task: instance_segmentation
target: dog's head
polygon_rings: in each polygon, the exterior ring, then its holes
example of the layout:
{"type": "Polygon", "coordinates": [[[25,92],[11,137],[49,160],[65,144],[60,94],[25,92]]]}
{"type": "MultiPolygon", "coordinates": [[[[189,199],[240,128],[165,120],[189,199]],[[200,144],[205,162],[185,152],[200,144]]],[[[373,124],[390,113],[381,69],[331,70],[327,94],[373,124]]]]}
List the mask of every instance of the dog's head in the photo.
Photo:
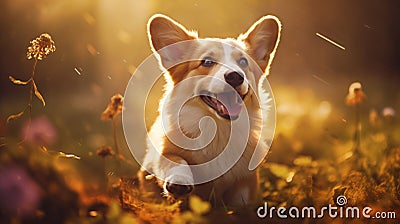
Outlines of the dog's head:
{"type": "Polygon", "coordinates": [[[203,108],[223,119],[234,120],[239,116],[244,102],[253,94],[257,94],[258,84],[261,77],[268,74],[270,65],[279,41],[281,26],[279,20],[273,16],[264,16],[252,25],[249,30],[235,39],[228,38],[224,39],[211,38],[201,39],[197,37],[197,33],[188,30],[170,18],[163,15],[154,15],[148,22],[148,33],[152,49],[156,54],[163,68],[168,71],[166,77],[174,88],[196,97],[203,108]]]}

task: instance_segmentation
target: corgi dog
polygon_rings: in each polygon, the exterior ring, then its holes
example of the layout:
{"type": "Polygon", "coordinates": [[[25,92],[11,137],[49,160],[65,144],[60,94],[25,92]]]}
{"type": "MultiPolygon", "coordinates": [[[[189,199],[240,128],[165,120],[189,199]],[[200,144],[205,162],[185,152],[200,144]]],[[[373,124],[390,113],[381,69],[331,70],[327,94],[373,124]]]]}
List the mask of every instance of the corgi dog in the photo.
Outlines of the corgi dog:
{"type": "Polygon", "coordinates": [[[259,181],[258,168],[249,169],[249,164],[259,148],[265,152],[270,148],[260,136],[266,119],[275,119],[275,116],[263,118],[264,104],[273,102],[272,95],[259,90],[260,83],[267,75],[280,39],[281,24],[277,17],[268,15],[259,19],[244,33],[237,38],[199,38],[196,32],[190,31],[174,20],[164,15],[157,14],[151,17],[148,23],[148,35],[151,47],[157,58],[167,81],[165,95],[160,101],[158,117],[148,133],[147,150],[138,176],[141,190],[153,192],[171,199],[182,199],[194,193],[204,200],[211,200],[221,205],[240,206],[255,203],[258,195],[259,181]]]}

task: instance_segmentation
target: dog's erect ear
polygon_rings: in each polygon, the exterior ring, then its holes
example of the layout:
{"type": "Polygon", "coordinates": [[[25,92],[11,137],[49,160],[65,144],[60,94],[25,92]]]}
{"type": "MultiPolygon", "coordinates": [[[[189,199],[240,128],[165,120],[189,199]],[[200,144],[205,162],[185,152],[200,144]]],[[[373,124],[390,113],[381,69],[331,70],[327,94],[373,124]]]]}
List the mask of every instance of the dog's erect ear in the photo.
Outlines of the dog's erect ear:
{"type": "Polygon", "coordinates": [[[249,53],[257,63],[263,71],[268,74],[269,67],[271,63],[275,53],[277,47],[279,42],[281,29],[281,24],[278,18],[269,15],[263,17],[253,24],[246,33],[240,35],[238,39],[242,41],[247,45],[249,53]]]}
{"type": "Polygon", "coordinates": [[[176,62],[182,62],[184,54],[187,49],[188,44],[175,44],[182,41],[192,40],[197,38],[197,34],[189,31],[184,27],[180,24],[168,17],[160,14],[156,14],[149,19],[148,26],[148,34],[152,48],[152,50],[160,55],[162,66],[167,69],[176,64],[176,62]],[[164,48],[169,45],[171,46],[164,48]]]}

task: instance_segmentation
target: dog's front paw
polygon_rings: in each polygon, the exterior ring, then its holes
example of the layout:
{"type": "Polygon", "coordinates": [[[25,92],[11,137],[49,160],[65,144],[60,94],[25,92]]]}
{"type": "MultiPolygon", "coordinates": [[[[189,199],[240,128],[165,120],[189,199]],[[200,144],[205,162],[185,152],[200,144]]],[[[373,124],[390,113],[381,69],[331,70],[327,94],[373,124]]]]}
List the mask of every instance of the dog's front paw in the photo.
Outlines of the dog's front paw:
{"type": "Polygon", "coordinates": [[[184,197],[188,195],[193,191],[194,187],[192,178],[189,178],[185,176],[176,175],[172,175],[167,178],[164,184],[164,192],[169,196],[171,196],[176,199],[184,197]]]}
{"type": "Polygon", "coordinates": [[[193,191],[194,187],[193,185],[183,185],[171,183],[166,183],[166,189],[170,195],[171,193],[174,198],[180,198],[190,194],[193,191]]]}

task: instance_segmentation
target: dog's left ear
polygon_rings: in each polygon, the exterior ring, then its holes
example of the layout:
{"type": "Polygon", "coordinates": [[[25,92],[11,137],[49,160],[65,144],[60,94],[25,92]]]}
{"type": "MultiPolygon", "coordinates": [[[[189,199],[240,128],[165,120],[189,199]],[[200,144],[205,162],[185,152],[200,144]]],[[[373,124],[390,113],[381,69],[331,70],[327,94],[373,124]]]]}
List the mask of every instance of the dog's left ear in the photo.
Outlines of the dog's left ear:
{"type": "Polygon", "coordinates": [[[277,47],[279,42],[281,29],[281,23],[277,17],[268,15],[263,17],[253,24],[246,33],[240,35],[238,39],[243,42],[247,45],[249,54],[250,54],[260,67],[262,71],[268,74],[270,65],[272,61],[277,47]]]}

